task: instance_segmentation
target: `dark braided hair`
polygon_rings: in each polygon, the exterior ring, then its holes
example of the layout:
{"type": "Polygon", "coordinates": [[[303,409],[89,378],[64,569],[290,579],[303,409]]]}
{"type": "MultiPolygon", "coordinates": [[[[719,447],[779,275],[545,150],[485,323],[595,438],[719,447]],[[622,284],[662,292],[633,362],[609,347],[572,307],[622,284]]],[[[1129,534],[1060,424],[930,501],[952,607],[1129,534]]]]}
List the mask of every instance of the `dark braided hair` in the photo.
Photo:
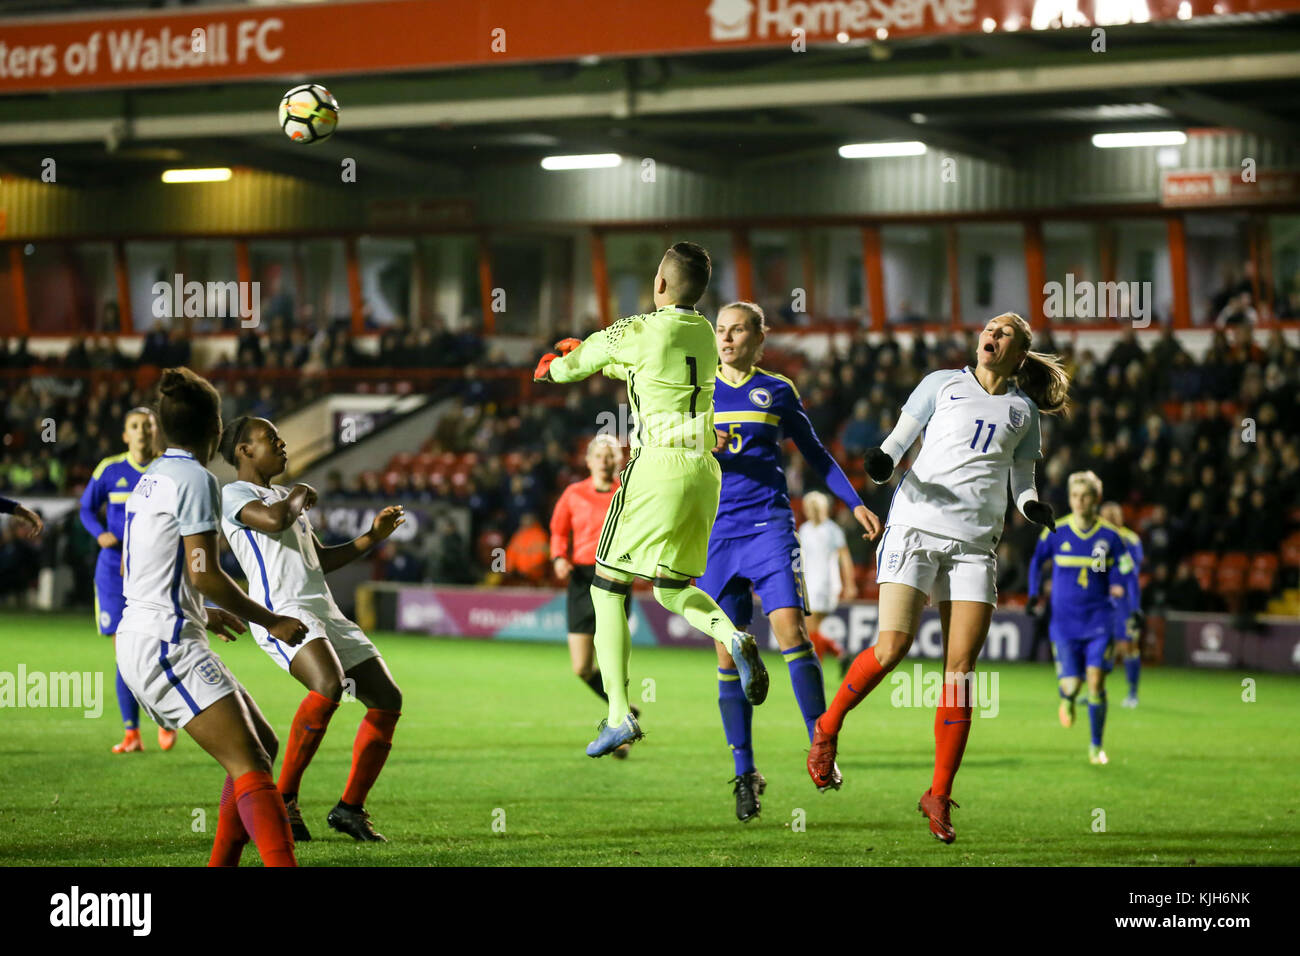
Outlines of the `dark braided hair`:
{"type": "Polygon", "coordinates": [[[236,418],[224,428],[219,445],[219,453],[224,460],[231,465],[237,467],[236,452],[238,445],[248,440],[249,425],[256,419],[250,416],[244,415],[236,418]]]}

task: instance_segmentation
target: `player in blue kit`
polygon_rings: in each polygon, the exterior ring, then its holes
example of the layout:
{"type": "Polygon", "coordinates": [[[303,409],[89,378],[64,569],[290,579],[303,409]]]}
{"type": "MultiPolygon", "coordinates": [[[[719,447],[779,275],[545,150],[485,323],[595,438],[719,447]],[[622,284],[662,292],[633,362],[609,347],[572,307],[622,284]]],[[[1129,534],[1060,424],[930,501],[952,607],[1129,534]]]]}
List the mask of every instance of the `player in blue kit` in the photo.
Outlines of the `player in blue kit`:
{"type": "MultiPolygon", "coordinates": [[[[158,454],[155,445],[155,419],[152,409],[141,406],[130,410],[125,417],[122,439],[127,444],[127,452],[103,458],[94,471],[81,497],[80,516],[82,524],[100,546],[94,578],[96,622],[101,635],[112,637],[116,634],[124,606],[121,545],[125,515],[125,504],[140,477],[158,454]]],[[[139,733],[139,705],[118,671],[116,678],[116,691],[124,729],[124,739],[112,748],[113,753],[143,752],[144,748],[139,733]]],[[[161,749],[168,750],[175,744],[176,732],[159,727],[158,741],[161,749]]]]}
{"type": "Polygon", "coordinates": [[[1132,708],[1138,707],[1138,688],[1141,660],[1141,637],[1145,619],[1141,609],[1141,597],[1139,576],[1144,557],[1141,540],[1137,533],[1124,526],[1122,508],[1116,501],[1104,503],[1100,511],[1102,518],[1115,526],[1124,540],[1131,560],[1128,573],[1124,575],[1126,595],[1118,601],[1113,623],[1116,659],[1123,662],[1129,691],[1123,702],[1123,707],[1132,708]]]}
{"type": "Polygon", "coordinates": [[[1081,681],[1086,678],[1091,732],[1090,763],[1104,765],[1108,762],[1102,743],[1107,707],[1104,683],[1113,661],[1113,621],[1117,600],[1125,597],[1125,578],[1131,563],[1126,544],[1118,528],[1098,516],[1103,484],[1095,473],[1087,471],[1070,474],[1067,484],[1071,514],[1057,521],[1054,529],[1043,530],[1029,566],[1030,611],[1035,612],[1042,586],[1042,566],[1047,560],[1053,563],[1050,634],[1056,661],[1060,701],[1059,715],[1062,725],[1069,728],[1074,723],[1075,703],[1081,681]]]}
{"type": "MultiPolygon", "coordinates": [[[[814,722],[826,708],[821,668],[804,623],[806,604],[799,545],[782,465],[782,443],[788,437],[832,490],[851,510],[870,540],[880,536],[881,526],[877,516],[867,509],[844,473],[816,435],[792,381],[757,367],[767,329],[762,308],[750,302],[735,302],[720,310],[716,325],[719,362],[714,393],[714,424],[724,442],[717,456],[722,469],[722,493],[710,541],[705,573],[697,582],[742,630],[753,620],[753,592],[758,594],[790,674],[794,693],[810,739],[814,722]]],[[[734,790],[737,819],[746,822],[758,815],[765,781],[755,768],[752,735],[752,705],[746,700],[733,659],[720,645],[718,649],[719,703],[724,730],[735,764],[734,790]]],[[[829,785],[820,789],[838,789],[842,781],[837,768],[829,785]]]]}

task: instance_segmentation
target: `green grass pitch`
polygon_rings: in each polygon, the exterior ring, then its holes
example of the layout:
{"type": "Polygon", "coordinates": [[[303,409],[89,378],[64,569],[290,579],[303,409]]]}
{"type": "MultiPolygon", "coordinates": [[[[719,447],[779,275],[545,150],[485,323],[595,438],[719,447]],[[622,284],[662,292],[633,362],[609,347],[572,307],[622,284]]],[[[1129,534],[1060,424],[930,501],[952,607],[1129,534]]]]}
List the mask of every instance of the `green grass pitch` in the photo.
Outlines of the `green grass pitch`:
{"type": "MultiPolygon", "coordinates": [[[[1087,763],[1087,711],[1070,731],[1058,726],[1053,676],[1047,665],[993,664],[1000,677],[1000,714],[976,721],[955,790],[957,842],[948,848],[933,840],[914,805],[932,776],[932,710],[891,707],[888,682],[851,715],[840,740],[844,790],[819,795],[803,771],[807,739],[777,653],[764,654],[773,677],[770,699],[755,712],[756,759],[768,782],[761,818],[743,826],[733,818],[732,766],[717,714],[715,660],[711,652],[636,648],[631,662],[634,692],[653,679],[654,701],[642,704],[645,738],[626,761],[590,760],[583,753],[603,706],[570,672],[566,649],[561,645],[446,640],[379,634],[378,641],[406,697],[392,756],[367,805],[387,845],[360,845],[328,829],[323,820],[345,783],[361,704],[343,704],[304,782],[301,803],[316,840],[298,847],[303,865],[1147,865],[1300,864],[1300,678],[1145,668],[1141,709],[1121,709],[1122,673],[1112,675],[1107,767],[1087,763]],[[1245,675],[1257,679],[1255,702],[1242,701],[1245,675]],[[1099,811],[1104,811],[1105,832],[1093,832],[1099,811]]],[[[56,709],[0,709],[0,827],[0,865],[200,865],[206,862],[223,773],[185,734],[169,754],[157,750],[154,725],[145,722],[145,754],[115,756],[108,749],[120,737],[109,642],[92,634],[89,615],[0,615],[0,671],[103,670],[105,701],[100,719],[56,709]],[[207,832],[196,832],[196,808],[206,812],[207,832]]],[[[284,738],[303,691],[245,636],[235,645],[214,644],[284,738]]],[[[244,864],[260,865],[250,846],[244,864]]]]}

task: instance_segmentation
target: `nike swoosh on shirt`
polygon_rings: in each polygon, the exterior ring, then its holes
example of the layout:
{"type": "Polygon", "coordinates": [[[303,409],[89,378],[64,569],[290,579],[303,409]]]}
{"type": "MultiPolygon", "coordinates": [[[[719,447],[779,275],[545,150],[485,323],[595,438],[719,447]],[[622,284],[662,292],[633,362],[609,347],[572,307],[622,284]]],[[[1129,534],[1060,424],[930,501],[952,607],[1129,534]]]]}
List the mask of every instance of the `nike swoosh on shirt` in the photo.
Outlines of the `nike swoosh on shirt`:
{"type": "Polygon", "coordinates": [[[962,723],[968,723],[972,722],[968,719],[964,720],[949,720],[945,719],[944,722],[945,725],[955,724],[962,723]]]}
{"type": "Polygon", "coordinates": [[[860,695],[864,693],[863,691],[859,691],[854,688],[850,682],[847,686],[850,691],[856,695],[860,695]]]}
{"type": "Polygon", "coordinates": [[[950,395],[950,400],[956,400],[964,398],[965,396],[950,395]]]}

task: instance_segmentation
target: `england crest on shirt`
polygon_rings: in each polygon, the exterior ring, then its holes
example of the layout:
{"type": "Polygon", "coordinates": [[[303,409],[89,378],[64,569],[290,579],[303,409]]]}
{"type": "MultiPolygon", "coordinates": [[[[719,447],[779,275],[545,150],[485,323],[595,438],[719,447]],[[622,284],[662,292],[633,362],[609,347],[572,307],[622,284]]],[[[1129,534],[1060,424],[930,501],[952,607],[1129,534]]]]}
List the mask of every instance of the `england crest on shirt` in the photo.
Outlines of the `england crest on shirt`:
{"type": "Polygon", "coordinates": [[[1025,423],[1026,417],[1023,411],[1013,406],[1009,408],[1010,426],[1013,429],[1018,429],[1025,423]]]}

